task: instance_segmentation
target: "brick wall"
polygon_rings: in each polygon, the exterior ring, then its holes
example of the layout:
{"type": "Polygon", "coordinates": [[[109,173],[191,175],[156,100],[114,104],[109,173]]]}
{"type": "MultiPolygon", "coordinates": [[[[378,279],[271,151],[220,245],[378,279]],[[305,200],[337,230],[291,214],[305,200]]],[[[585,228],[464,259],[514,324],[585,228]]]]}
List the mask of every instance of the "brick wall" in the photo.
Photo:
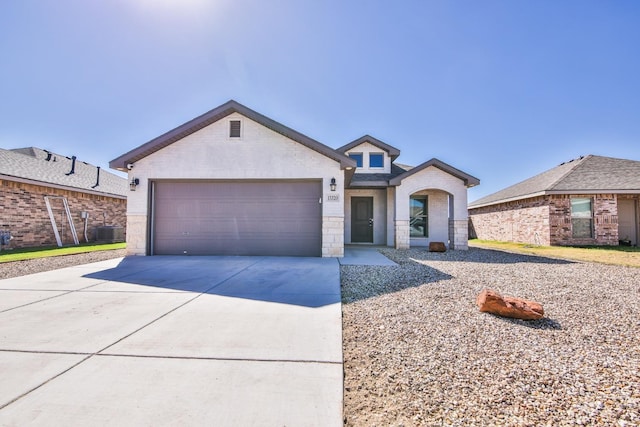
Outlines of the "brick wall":
{"type": "Polygon", "coordinates": [[[469,210],[469,232],[471,237],[487,240],[507,241],[540,245],[618,245],[618,224],[617,199],[615,194],[600,194],[598,195],[559,195],[543,196],[469,210]],[[574,238],[571,220],[571,197],[580,197],[593,198],[593,225],[594,229],[593,238],[574,238]]]}
{"type": "Polygon", "coordinates": [[[540,245],[550,245],[549,218],[549,207],[548,200],[543,196],[539,197],[521,200],[491,206],[469,209],[469,233],[471,237],[486,240],[507,241],[540,245]]]}
{"type": "Polygon", "coordinates": [[[571,215],[571,200],[570,196],[562,195],[555,195],[549,196],[551,232],[550,239],[552,245],[618,245],[618,222],[617,199],[615,194],[601,194],[597,195],[574,195],[571,197],[578,197],[591,198],[593,201],[593,238],[575,238],[572,236],[571,215]]]}
{"type": "MultiPolygon", "coordinates": [[[[14,248],[51,245],[56,245],[56,240],[43,196],[61,196],[66,197],[79,240],[84,242],[84,221],[81,217],[81,211],[89,212],[88,229],[88,237],[90,241],[94,240],[94,227],[105,225],[126,227],[126,200],[106,196],[102,196],[73,191],[64,190],[5,180],[0,180],[0,231],[9,231],[13,237],[8,247],[14,248]]],[[[73,239],[61,200],[51,199],[51,205],[58,227],[63,244],[73,244],[73,239]]]]}

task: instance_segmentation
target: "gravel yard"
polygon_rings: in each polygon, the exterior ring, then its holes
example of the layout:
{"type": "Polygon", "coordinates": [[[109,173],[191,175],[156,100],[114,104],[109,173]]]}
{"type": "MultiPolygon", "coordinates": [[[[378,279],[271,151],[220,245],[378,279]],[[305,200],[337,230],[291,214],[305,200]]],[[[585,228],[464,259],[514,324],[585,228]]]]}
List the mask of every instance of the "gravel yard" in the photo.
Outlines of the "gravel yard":
{"type": "Polygon", "coordinates": [[[14,277],[62,268],[76,265],[80,265],[120,257],[124,257],[126,253],[125,249],[116,250],[99,251],[80,254],[59,256],[12,262],[0,263],[0,279],[4,279],[14,277]]]}
{"type": "Polygon", "coordinates": [[[342,266],[344,355],[345,361],[345,424],[351,426],[472,425],[549,426],[575,425],[640,426],[640,269],[564,261],[473,248],[468,251],[452,251],[443,254],[414,249],[407,251],[384,249],[380,251],[398,263],[398,267],[342,266]],[[510,320],[479,312],[475,304],[476,295],[485,287],[510,295],[541,302],[545,310],[545,318],[537,321],[510,320]]]}
{"type": "MultiPolygon", "coordinates": [[[[473,248],[468,251],[453,251],[442,254],[420,250],[398,251],[384,248],[380,251],[400,265],[396,267],[342,266],[343,324],[345,371],[345,425],[352,426],[474,425],[551,426],[573,425],[640,426],[640,269],[564,261],[473,248]],[[479,312],[475,304],[476,295],[486,286],[506,295],[517,296],[543,303],[546,318],[536,321],[510,320],[479,312]]],[[[0,264],[0,279],[125,256],[124,249],[0,264]]]]}

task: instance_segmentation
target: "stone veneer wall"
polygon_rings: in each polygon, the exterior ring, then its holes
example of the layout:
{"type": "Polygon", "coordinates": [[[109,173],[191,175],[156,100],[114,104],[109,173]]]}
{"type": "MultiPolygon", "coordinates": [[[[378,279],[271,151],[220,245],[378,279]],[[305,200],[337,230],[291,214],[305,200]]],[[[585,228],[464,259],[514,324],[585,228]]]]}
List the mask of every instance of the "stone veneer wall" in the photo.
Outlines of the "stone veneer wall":
{"type": "Polygon", "coordinates": [[[617,199],[616,194],[600,194],[596,195],[555,195],[549,196],[550,228],[550,239],[552,245],[618,245],[618,222],[617,199]],[[572,237],[571,217],[571,197],[577,197],[592,198],[593,202],[593,225],[594,229],[593,238],[576,238],[572,237]]]}
{"type": "Polygon", "coordinates": [[[550,245],[549,212],[549,203],[545,196],[527,199],[472,209],[469,210],[469,237],[487,240],[506,241],[542,245],[550,245]]]}
{"type": "Polygon", "coordinates": [[[453,237],[450,241],[450,249],[459,250],[468,250],[468,235],[467,231],[468,225],[468,220],[450,220],[450,235],[453,235],[453,237]]]}
{"type": "MultiPolygon", "coordinates": [[[[81,217],[81,211],[89,212],[88,228],[87,233],[90,241],[94,240],[95,227],[104,225],[126,227],[126,199],[84,193],[79,191],[65,190],[6,180],[0,180],[0,231],[9,231],[13,238],[10,242],[9,248],[15,248],[56,245],[56,240],[43,196],[61,196],[66,197],[79,240],[84,242],[84,221],[81,217]]],[[[61,200],[51,200],[51,205],[63,244],[74,244],[61,200]]]]}
{"type": "Polygon", "coordinates": [[[344,217],[322,216],[322,257],[344,257],[344,217]]]}
{"type": "Polygon", "coordinates": [[[395,220],[395,240],[394,245],[396,249],[410,249],[410,228],[409,221],[405,220],[395,220]]]}

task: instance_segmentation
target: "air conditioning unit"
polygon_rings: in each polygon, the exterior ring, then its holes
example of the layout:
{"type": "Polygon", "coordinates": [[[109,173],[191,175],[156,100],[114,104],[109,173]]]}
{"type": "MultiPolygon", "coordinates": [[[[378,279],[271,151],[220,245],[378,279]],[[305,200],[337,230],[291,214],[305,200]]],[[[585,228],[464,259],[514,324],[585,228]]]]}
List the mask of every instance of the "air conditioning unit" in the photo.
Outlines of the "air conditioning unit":
{"type": "Polygon", "coordinates": [[[124,228],[119,226],[101,226],[95,228],[95,240],[98,242],[107,242],[112,243],[125,241],[124,234],[124,228]]]}

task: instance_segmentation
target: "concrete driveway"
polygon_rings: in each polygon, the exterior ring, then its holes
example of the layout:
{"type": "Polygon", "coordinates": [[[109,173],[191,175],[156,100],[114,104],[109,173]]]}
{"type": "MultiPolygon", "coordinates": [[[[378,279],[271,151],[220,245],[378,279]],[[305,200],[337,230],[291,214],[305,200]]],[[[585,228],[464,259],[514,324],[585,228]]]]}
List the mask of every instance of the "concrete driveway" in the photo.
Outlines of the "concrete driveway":
{"type": "Polygon", "coordinates": [[[244,257],[133,257],[106,261],[0,281],[0,425],[107,425],[342,426],[343,375],[339,265],[336,259],[244,257]]]}

